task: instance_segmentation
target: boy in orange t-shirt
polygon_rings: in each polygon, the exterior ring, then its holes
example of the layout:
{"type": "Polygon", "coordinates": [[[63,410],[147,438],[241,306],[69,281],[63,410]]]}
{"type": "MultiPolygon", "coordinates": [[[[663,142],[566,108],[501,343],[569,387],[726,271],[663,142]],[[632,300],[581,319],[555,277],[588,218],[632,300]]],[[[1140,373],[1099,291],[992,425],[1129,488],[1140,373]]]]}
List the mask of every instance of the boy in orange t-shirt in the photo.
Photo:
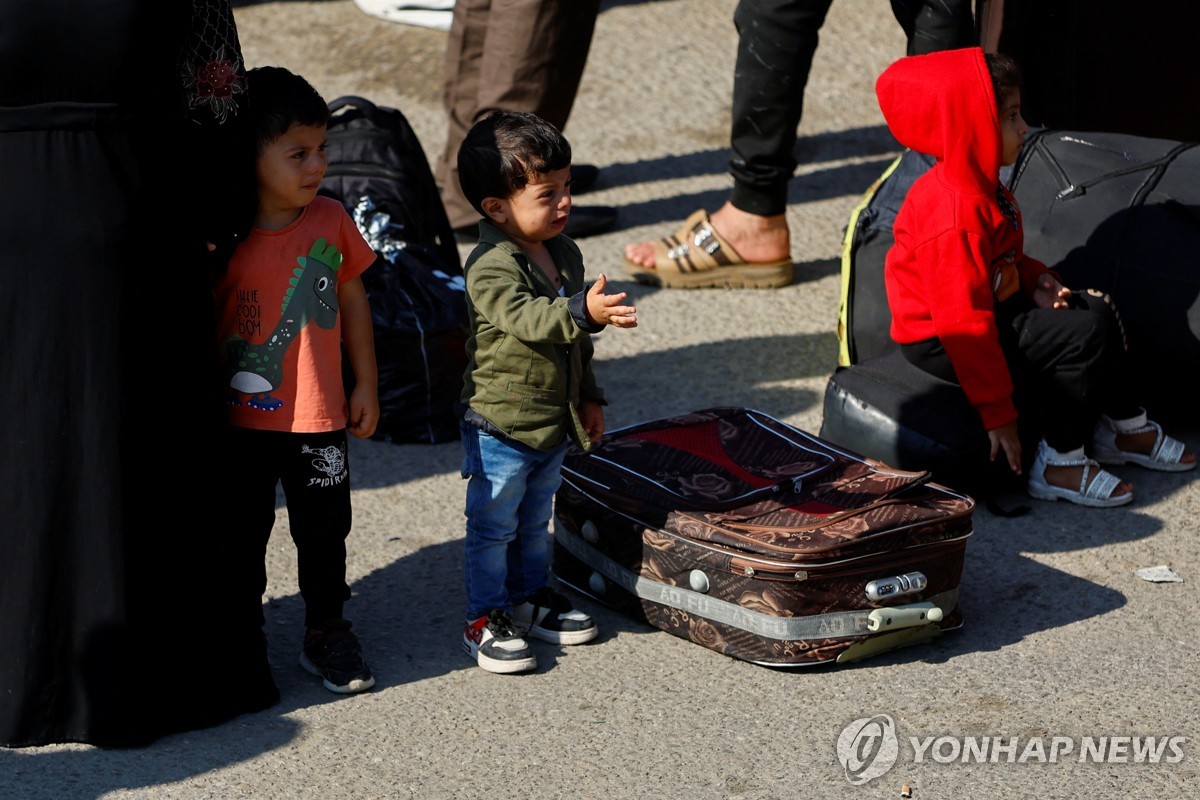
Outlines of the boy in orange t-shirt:
{"type": "Polygon", "coordinates": [[[230,519],[240,551],[231,559],[230,591],[257,591],[259,601],[266,588],[265,552],[274,522],[276,486],[281,483],[286,497],[291,536],[297,547],[299,587],[305,604],[306,631],[300,664],[336,693],[355,693],[371,688],[375,681],[342,609],[350,594],[346,581],[346,538],[352,525],[346,431],[361,439],[371,436],[378,422],[377,374],[370,307],[360,276],[376,256],[339,202],[316,194],[326,170],[327,104],[306,80],[279,67],[262,67],[247,72],[249,125],[256,144],[257,212],[249,236],[237,246],[226,272],[216,281],[218,336],[228,375],[234,508],[230,519]],[[347,399],[342,380],[342,347],[355,377],[354,389],[347,399]]]}

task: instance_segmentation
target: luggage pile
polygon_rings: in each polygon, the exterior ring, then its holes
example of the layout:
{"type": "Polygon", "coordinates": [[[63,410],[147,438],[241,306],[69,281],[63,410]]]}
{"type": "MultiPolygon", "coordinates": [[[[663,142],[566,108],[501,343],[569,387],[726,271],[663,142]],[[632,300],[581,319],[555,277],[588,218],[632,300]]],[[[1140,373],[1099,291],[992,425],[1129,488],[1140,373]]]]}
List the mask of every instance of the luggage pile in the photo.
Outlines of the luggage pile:
{"type": "MultiPolygon", "coordinates": [[[[1096,288],[1112,295],[1120,312],[1130,349],[1132,371],[1151,414],[1174,425],[1195,426],[1189,379],[1200,367],[1200,148],[1193,143],[1123,134],[1042,129],[1031,134],[1016,165],[1000,173],[1020,204],[1025,230],[1025,252],[1058,271],[1069,288],[1096,288]]],[[[1002,470],[988,460],[989,444],[981,423],[957,385],[940,380],[908,364],[889,335],[890,317],[884,286],[884,260],[893,240],[891,226],[909,188],[934,162],[926,155],[906,150],[868,190],[852,214],[844,241],[841,303],[838,322],[839,364],[826,387],[821,437],[903,469],[931,469],[935,479],[983,500],[984,488],[1003,482],[1002,470]]],[[[1031,455],[1038,437],[1032,435],[1024,447],[1031,455]]]]}

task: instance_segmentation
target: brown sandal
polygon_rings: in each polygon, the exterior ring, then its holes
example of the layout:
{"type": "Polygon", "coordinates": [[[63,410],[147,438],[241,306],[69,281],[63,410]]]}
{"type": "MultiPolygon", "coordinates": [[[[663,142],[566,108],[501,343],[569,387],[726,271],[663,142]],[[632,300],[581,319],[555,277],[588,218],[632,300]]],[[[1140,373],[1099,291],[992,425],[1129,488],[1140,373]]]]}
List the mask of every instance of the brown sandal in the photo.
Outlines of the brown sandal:
{"type": "Polygon", "coordinates": [[[790,258],[767,262],[747,262],[712,228],[707,211],[700,209],[692,214],[674,234],[655,242],[656,263],[652,269],[625,259],[626,270],[633,279],[640,283],[668,288],[774,288],[787,285],[793,280],[793,264],[790,258]]]}

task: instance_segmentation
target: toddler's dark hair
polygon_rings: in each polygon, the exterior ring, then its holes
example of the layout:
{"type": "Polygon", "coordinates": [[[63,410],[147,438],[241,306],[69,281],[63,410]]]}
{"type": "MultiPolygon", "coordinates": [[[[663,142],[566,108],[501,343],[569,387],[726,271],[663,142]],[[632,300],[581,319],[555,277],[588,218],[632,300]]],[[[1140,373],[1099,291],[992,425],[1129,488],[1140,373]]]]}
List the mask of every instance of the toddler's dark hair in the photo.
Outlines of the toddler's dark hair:
{"type": "Polygon", "coordinates": [[[523,189],[535,176],[571,166],[571,147],[555,126],[533,114],[524,112],[496,111],[473,126],[460,146],[457,157],[458,177],[464,196],[483,217],[482,201],[488,197],[507,198],[523,189]]]}
{"type": "Polygon", "coordinates": [[[1009,95],[1016,90],[1020,90],[1022,85],[1022,77],[1019,67],[1011,57],[998,53],[984,53],[985,60],[992,82],[997,108],[1003,108],[1009,95]]]}
{"type": "Polygon", "coordinates": [[[282,67],[268,66],[248,69],[246,101],[250,130],[258,154],[284,134],[294,124],[309,126],[327,125],[330,117],[328,104],[306,79],[282,67]]]}

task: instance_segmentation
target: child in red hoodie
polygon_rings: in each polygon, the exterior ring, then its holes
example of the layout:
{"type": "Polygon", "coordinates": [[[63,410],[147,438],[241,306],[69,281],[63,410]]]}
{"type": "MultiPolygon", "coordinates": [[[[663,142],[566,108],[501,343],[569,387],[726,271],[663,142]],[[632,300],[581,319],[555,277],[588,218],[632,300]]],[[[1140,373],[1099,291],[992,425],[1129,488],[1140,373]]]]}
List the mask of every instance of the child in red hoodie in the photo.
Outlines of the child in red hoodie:
{"type": "Polygon", "coordinates": [[[899,59],[880,76],[875,89],[890,131],[903,146],[935,157],[936,164],[913,184],[895,220],[895,242],[886,259],[885,281],[892,318],[891,334],[909,361],[932,375],[960,384],[987,431],[992,461],[1002,452],[1012,470],[1020,475],[1022,462],[1016,395],[1026,410],[1035,402],[1044,425],[1026,485],[1032,497],[1099,507],[1124,505],[1133,499],[1133,487],[1098,466],[1131,462],[1156,470],[1179,471],[1195,468],[1196,457],[1147,418],[1125,373],[1126,348],[1121,324],[1110,298],[1095,291],[1071,292],[1047,266],[1023,253],[1022,217],[1013,196],[999,179],[1000,167],[1015,163],[1029,128],[1020,115],[1020,75],[1012,59],[973,47],[899,59]]]}

